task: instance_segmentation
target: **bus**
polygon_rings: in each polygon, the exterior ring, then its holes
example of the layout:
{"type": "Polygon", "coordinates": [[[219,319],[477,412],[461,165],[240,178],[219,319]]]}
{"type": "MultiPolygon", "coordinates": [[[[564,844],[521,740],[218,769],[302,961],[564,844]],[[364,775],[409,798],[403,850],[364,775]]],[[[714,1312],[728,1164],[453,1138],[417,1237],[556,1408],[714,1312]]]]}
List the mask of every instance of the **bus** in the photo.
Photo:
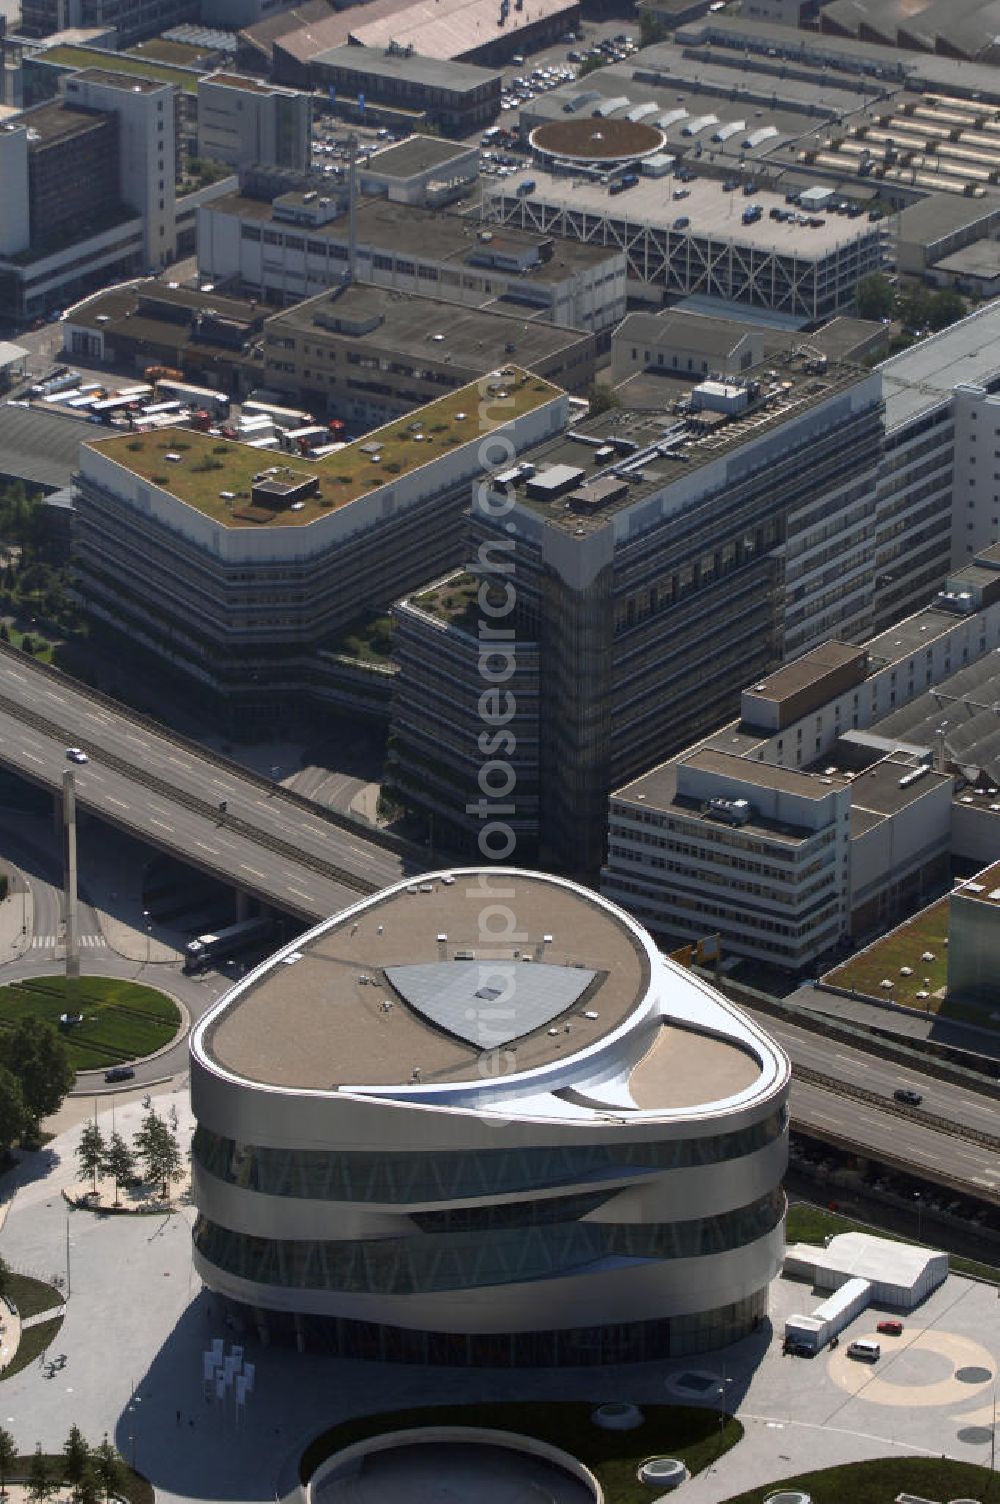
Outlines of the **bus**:
{"type": "Polygon", "coordinates": [[[314,423],[313,417],[308,412],[282,407],[256,399],[247,399],[242,405],[242,411],[245,416],[265,416],[270,418],[275,427],[287,430],[301,429],[314,423]]]}
{"type": "Polygon", "coordinates": [[[157,383],[158,395],[165,400],[176,399],[188,407],[199,409],[206,409],[216,417],[224,417],[228,415],[231,401],[226,394],[213,389],[204,388],[169,379],[160,379],[157,383]]]}
{"type": "Polygon", "coordinates": [[[185,948],[183,970],[189,974],[201,971],[207,967],[271,937],[274,929],[274,921],[271,917],[259,916],[239,921],[215,932],[200,935],[188,942],[185,948]]]}

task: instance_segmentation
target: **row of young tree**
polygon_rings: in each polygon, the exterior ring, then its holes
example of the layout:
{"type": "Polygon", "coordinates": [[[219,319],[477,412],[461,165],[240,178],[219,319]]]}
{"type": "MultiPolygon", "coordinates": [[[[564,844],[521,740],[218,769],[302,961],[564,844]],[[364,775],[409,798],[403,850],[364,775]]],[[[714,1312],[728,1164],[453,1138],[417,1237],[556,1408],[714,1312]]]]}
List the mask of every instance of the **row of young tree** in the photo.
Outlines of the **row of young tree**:
{"type": "Polygon", "coordinates": [[[73,1424],[60,1457],[52,1458],[43,1454],[39,1443],[25,1468],[21,1463],[12,1434],[0,1426],[0,1493],[5,1491],[7,1480],[17,1474],[24,1477],[28,1498],[35,1504],[42,1504],[63,1487],[69,1487],[75,1504],[98,1504],[102,1497],[106,1502],[121,1491],[126,1475],[126,1465],[106,1434],[96,1447],[91,1447],[77,1426],[73,1424]]]}
{"type": "Polygon", "coordinates": [[[92,1179],[95,1195],[98,1176],[106,1176],[115,1184],[115,1205],[119,1205],[119,1191],[140,1178],[150,1183],[161,1182],[163,1198],[167,1197],[170,1182],[179,1180],[183,1173],[183,1155],[178,1141],[176,1110],[172,1107],[166,1121],[150,1106],[131,1143],[115,1130],[106,1140],[95,1120],[85,1125],[76,1151],[79,1162],[78,1180],[92,1179]]]}
{"type": "Polygon", "coordinates": [[[75,1073],[66,1044],[49,1022],[28,1016],[21,1019],[11,1029],[0,1031],[0,1149],[6,1150],[17,1140],[26,1143],[38,1142],[40,1119],[57,1111],[75,1079],[75,1073]]]}

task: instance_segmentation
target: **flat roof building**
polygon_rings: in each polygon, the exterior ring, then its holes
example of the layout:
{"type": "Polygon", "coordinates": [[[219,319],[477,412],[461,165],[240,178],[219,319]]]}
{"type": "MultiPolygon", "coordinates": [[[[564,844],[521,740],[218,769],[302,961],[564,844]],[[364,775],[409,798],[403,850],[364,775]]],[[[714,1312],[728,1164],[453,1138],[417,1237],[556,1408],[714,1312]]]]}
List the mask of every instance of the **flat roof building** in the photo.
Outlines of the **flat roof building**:
{"type": "Polygon", "coordinates": [[[77,591],[88,615],[178,675],[216,714],[269,725],[288,716],[291,700],[305,715],[330,692],[322,655],[350,622],[454,564],[460,556],[459,521],[474,480],[482,473],[482,438],[500,426],[514,452],[541,442],[565,424],[566,397],[542,379],[507,365],[469,388],[460,389],[324,457],[288,456],[282,463],[248,444],[178,427],[90,440],[80,450],[74,566],[77,591]]]}
{"type": "Polygon", "coordinates": [[[341,416],[353,432],[387,421],[476,380],[510,360],[570,392],[584,392],[594,379],[595,336],[519,316],[510,308],[471,309],[452,305],[438,299],[353,284],[317,295],[270,317],[263,329],[262,360],[252,365],[266,388],[285,392],[312,412],[341,416]]]}
{"type": "Polygon", "coordinates": [[[422,874],[327,920],[258,968],[204,1015],[191,1041],[196,1269],[204,1282],[268,1337],[288,1337],[348,1356],[459,1366],[573,1366],[680,1356],[726,1345],[755,1329],[766,1313],[768,1287],[782,1261],[789,1065],[783,1053],[723,996],[661,956],[643,928],[605,900],[560,878],[497,867],[422,874]],[[501,935],[494,921],[501,901],[515,928],[501,935]]]}
{"type": "MultiPolygon", "coordinates": [[[[401,293],[429,294],[472,307],[524,308],[524,315],[595,333],[611,329],[624,316],[626,295],[625,252],[614,246],[564,243],[547,234],[485,227],[470,215],[443,212],[380,198],[363,198],[357,202],[354,280],[401,293]]],[[[349,218],[344,194],[331,186],[329,194],[290,192],[268,203],[242,193],[223,196],[200,212],[198,242],[199,276],[217,283],[230,281],[275,304],[295,302],[344,282],[349,264],[349,218]]]]}
{"type": "Polygon", "coordinates": [[[198,155],[239,168],[254,164],[271,165],[305,172],[310,164],[312,101],[308,94],[247,78],[228,72],[217,72],[198,81],[198,155]]]}
{"type": "Polygon", "coordinates": [[[348,45],[332,47],[314,55],[308,68],[313,86],[364,97],[366,103],[384,103],[402,110],[424,113],[428,121],[449,134],[462,135],[488,124],[500,112],[501,76],[495,71],[459,62],[426,56],[421,47],[403,46],[394,41],[383,47],[348,45]]]}
{"type": "Polygon", "coordinates": [[[673,942],[720,934],[724,951],[798,971],[811,970],[842,943],[887,922],[948,875],[951,854],[975,858],[997,835],[987,787],[997,770],[987,762],[1000,738],[982,705],[999,690],[995,662],[1000,644],[1000,570],[980,563],[959,572],[932,606],[861,645],[830,641],[743,690],[740,719],[618,789],[611,795],[607,857],[600,890],[673,942]],[[956,774],[967,777],[975,762],[984,764],[976,791],[955,795],[956,774]]]}
{"type": "MultiPolygon", "coordinates": [[[[486,501],[474,504],[463,555],[503,594],[516,578],[516,602],[503,626],[539,648],[539,768],[527,786],[539,799],[537,846],[545,863],[596,874],[603,856],[608,791],[725,718],[743,684],[834,633],[870,632],[873,591],[873,495],[881,448],[881,397],[877,374],[796,357],[745,373],[739,383],[693,380],[665,406],[641,411],[619,408],[585,419],[495,475],[486,501]]],[[[416,693],[401,672],[396,695],[411,711],[395,740],[398,779],[411,807],[433,817],[436,830],[472,849],[480,828],[474,741],[469,731],[462,774],[450,763],[445,775],[432,732],[417,726],[412,709],[416,693]]],[[[453,626],[426,633],[427,665],[445,651],[453,626]]]]}

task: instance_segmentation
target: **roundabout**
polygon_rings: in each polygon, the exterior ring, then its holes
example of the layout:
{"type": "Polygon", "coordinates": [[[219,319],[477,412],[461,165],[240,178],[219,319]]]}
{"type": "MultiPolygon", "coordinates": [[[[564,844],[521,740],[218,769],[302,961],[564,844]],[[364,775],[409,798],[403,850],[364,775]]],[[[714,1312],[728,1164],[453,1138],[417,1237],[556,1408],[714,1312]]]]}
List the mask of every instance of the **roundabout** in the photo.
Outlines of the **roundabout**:
{"type": "Polygon", "coordinates": [[[662,150],[666,142],[666,134],[656,126],[626,119],[606,119],[592,117],[581,119],[554,120],[537,126],[530,132],[529,141],[533,151],[542,159],[577,162],[583,165],[604,165],[608,167],[644,158],[662,150]]]}

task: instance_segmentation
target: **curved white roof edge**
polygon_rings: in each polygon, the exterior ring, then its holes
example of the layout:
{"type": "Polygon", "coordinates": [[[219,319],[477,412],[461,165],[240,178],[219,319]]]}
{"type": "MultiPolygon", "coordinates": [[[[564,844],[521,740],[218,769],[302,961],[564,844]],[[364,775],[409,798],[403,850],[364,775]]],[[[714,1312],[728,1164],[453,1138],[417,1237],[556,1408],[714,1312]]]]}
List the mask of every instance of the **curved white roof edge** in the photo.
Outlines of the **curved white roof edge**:
{"type": "Polygon", "coordinates": [[[362,899],[326,919],[275,952],[214,1003],[201,1018],[190,1036],[190,1053],[202,1069],[234,1085],[277,1096],[379,1101],[385,1105],[458,1114],[491,1112],[524,1120],[611,1121],[640,1125],[658,1121],[708,1120],[765,1102],[786,1085],[792,1068],[783,1051],[745,1014],[702,979],[671,961],[658,950],[648,932],[627,912],[603,896],[568,879],[526,868],[449,867],[407,878],[362,899]],[[482,876],[494,881],[507,877],[522,877],[567,888],[608,913],[629,930],[649,962],[650,982],[645,995],[621,1023],[595,1043],[557,1061],[484,1081],[351,1086],[329,1089],[279,1085],[240,1075],[222,1065],[205,1049],[205,1035],[219,1017],[264,975],[328,930],[345,923],[387,897],[422,883],[482,876]],[[563,1100],[554,1093],[568,1088],[599,1093],[601,1084],[618,1075],[626,1063],[613,1058],[626,1039],[646,1021],[676,1024],[748,1049],[760,1065],[760,1076],[740,1093],[681,1107],[644,1109],[608,1099],[607,1105],[589,1106],[563,1100]],[[657,987],[669,979],[673,984],[668,998],[657,987]]]}

